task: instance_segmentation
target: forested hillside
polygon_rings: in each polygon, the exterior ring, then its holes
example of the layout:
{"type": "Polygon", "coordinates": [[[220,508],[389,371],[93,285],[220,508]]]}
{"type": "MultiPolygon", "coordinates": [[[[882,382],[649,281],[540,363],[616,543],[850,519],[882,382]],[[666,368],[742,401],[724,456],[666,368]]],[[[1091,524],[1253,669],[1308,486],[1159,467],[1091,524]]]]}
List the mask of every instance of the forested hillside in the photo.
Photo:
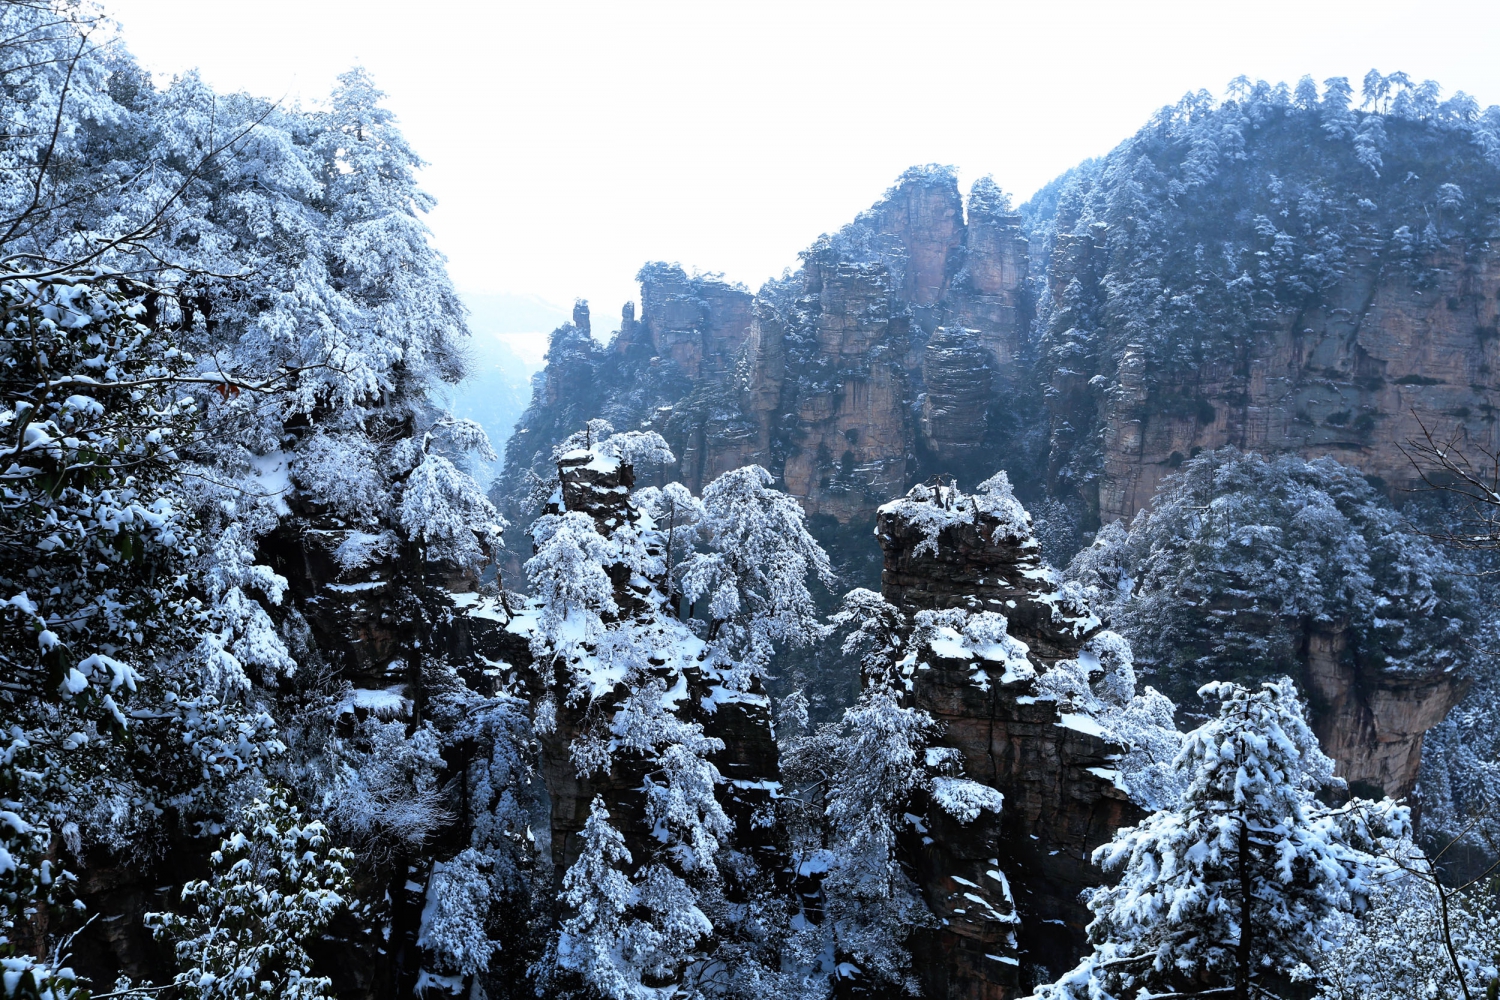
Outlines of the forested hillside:
{"type": "Polygon", "coordinates": [[[963,198],[948,168],[909,170],[880,202],[757,293],[661,263],[642,269],[642,310],[602,344],[582,303],[559,330],[489,497],[473,476],[497,458],[480,424],[445,410],[472,357],[464,311],[425,223],[418,159],[362,70],[307,107],[214,91],[197,78],[151,79],[92,7],[41,0],[0,7],[0,908],[0,993],[7,1000],[306,998],[826,998],[1471,997],[1500,989],[1500,920],[1487,879],[1496,856],[1493,605],[1479,576],[1497,537],[1480,456],[1494,444],[1488,397],[1497,287],[1489,240],[1500,195],[1500,111],[1375,74],[1355,110],[1346,84],[1234,85],[1228,99],[1189,98],[1019,209],[987,178],[963,198]],[[1461,493],[1400,511],[1395,487],[1422,474],[1461,493]],[[1437,425],[1467,429],[1469,451],[1401,449],[1437,425]]]}

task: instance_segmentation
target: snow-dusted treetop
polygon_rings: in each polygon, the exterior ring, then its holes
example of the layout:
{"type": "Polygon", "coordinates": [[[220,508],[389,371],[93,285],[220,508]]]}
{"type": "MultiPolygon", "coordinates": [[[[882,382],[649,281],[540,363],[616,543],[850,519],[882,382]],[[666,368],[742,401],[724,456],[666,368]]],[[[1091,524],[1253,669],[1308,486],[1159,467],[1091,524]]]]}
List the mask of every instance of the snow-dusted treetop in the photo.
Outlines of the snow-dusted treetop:
{"type": "Polygon", "coordinates": [[[1200,682],[1211,677],[1254,678],[1296,670],[1300,638],[1306,629],[1348,630],[1355,656],[1374,670],[1426,674],[1463,670],[1473,653],[1465,641],[1474,626],[1474,595],[1463,576],[1435,543],[1412,528],[1356,471],[1326,457],[1309,462],[1290,455],[1269,459],[1227,448],[1193,458],[1172,476],[1126,531],[1110,525],[1075,560],[1070,574],[1095,590],[1110,617],[1135,645],[1137,655],[1150,661],[1173,697],[1189,698],[1200,682]]]}
{"type": "Polygon", "coordinates": [[[776,642],[803,646],[827,633],[819,621],[806,578],[811,574],[830,587],[835,579],[828,557],[807,529],[803,509],[794,498],[773,488],[774,478],[760,466],[749,466],[722,474],[702,491],[703,514],[696,526],[704,551],[695,552],[680,564],[681,589],[689,602],[707,601],[710,636],[740,668],[731,683],[739,689],[748,685],[750,674],[762,670],[776,642]]]}
{"type": "Polygon", "coordinates": [[[1244,997],[1336,946],[1347,914],[1362,912],[1380,866],[1374,854],[1387,841],[1409,833],[1408,810],[1393,803],[1356,800],[1336,809],[1323,806],[1314,796],[1333,781],[1333,762],[1320,751],[1292,682],[1283,678],[1251,690],[1225,681],[1203,687],[1202,697],[1218,703],[1218,716],[1189,734],[1174,765],[1187,778],[1172,802],[1095,852],[1093,859],[1107,871],[1121,871],[1119,883],[1094,890],[1088,904],[1095,917],[1088,930],[1095,949],[1078,967],[1036,994],[1045,1000],[1141,1000],[1158,994],[1205,987],[1244,997]]]}

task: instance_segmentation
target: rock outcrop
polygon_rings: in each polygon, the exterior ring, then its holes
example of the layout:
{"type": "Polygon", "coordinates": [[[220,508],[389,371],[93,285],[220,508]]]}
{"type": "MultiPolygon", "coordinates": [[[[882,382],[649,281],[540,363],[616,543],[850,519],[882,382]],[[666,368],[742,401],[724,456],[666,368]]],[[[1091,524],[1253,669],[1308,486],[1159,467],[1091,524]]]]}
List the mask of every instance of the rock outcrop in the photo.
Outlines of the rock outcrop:
{"type": "MultiPolygon", "coordinates": [[[[755,864],[736,868],[735,877],[753,873],[760,882],[786,881],[787,855],[780,833],[767,822],[779,776],[778,751],[771,723],[770,703],[756,681],[749,691],[725,696],[711,667],[704,664],[705,645],[659,605],[660,592],[620,562],[606,565],[618,611],[605,616],[605,627],[625,629],[641,658],[650,662],[665,691],[671,691],[672,714],[681,721],[701,725],[705,734],[723,742],[723,748],[708,757],[723,779],[715,794],[734,827],[727,849],[744,852],[755,864]]],[[[625,682],[578,696],[580,681],[564,658],[533,664],[529,649],[516,657],[539,673],[538,699],[552,702],[556,722],[540,734],[542,771],[547,788],[552,863],[557,887],[583,848],[581,835],[595,797],[601,798],[639,869],[661,853],[661,844],[647,819],[646,776],[657,766],[649,755],[611,753],[607,767],[591,771],[581,768],[573,751],[580,737],[612,719],[632,692],[625,682]]],[[[625,462],[601,461],[592,449],[564,454],[557,462],[558,488],[548,513],[581,512],[589,516],[604,539],[642,519],[629,494],[636,484],[633,466],[625,462]]],[[[536,624],[534,608],[509,619],[504,630],[514,637],[529,636],[536,624]]],[[[752,888],[733,877],[726,879],[726,896],[739,903],[752,888]]]]}
{"type": "Polygon", "coordinates": [[[1101,418],[1104,431],[1098,504],[1103,521],[1129,516],[1149,502],[1162,478],[1189,456],[1228,444],[1263,453],[1294,452],[1308,458],[1330,455],[1397,490],[1418,485],[1415,468],[1404,447],[1430,429],[1444,436],[1462,426],[1473,445],[1494,451],[1500,443],[1500,429],[1491,417],[1500,385],[1500,254],[1487,241],[1455,239],[1426,258],[1419,274],[1389,266],[1371,249],[1352,260],[1345,278],[1294,312],[1289,311],[1257,331],[1230,360],[1216,360],[1182,372],[1151,371],[1139,348],[1125,347],[1115,389],[1105,397],[1101,418]]]}
{"type": "Polygon", "coordinates": [[[921,625],[920,611],[992,612],[1004,616],[1007,635],[1020,643],[1024,662],[1004,661],[991,647],[956,642],[943,625],[916,653],[907,703],[930,713],[942,726],[941,744],[961,751],[965,776],[999,790],[1005,798],[1002,812],[965,825],[935,809],[927,811],[926,829],[909,839],[917,881],[942,927],[913,950],[927,997],[998,1000],[1022,994],[1041,971],[1062,972],[1084,949],[1087,914],[1078,894],[1101,877],[1089,860],[1092,850],[1144,814],[1120,785],[1115,768],[1126,749],[1096,720],[1070,711],[1038,689],[1038,679],[1062,660],[1075,660],[1101,630],[1100,621],[1066,595],[1043,564],[1025,512],[1006,491],[990,502],[943,487],[917,487],[906,499],[881,508],[876,529],[885,557],[883,596],[921,625]]]}
{"type": "Polygon", "coordinates": [[[1417,783],[1425,732],[1437,726],[1468,690],[1468,680],[1440,668],[1417,676],[1360,667],[1348,653],[1349,636],[1346,630],[1312,629],[1307,637],[1301,682],[1311,707],[1311,723],[1324,751],[1336,761],[1336,773],[1347,780],[1354,794],[1375,798],[1386,795],[1401,799],[1411,794],[1417,783]]]}

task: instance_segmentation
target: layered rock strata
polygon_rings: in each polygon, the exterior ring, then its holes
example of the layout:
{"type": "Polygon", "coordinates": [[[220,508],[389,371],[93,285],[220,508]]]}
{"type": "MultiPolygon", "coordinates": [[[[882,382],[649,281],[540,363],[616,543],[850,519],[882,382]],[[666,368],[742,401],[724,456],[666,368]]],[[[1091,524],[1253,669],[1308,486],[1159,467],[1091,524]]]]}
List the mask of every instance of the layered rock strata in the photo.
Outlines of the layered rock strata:
{"type": "Polygon", "coordinates": [[[1423,676],[1362,668],[1348,650],[1349,638],[1346,629],[1311,629],[1307,636],[1301,681],[1310,705],[1312,726],[1323,749],[1336,763],[1336,773],[1348,781],[1354,794],[1375,798],[1387,795],[1400,799],[1411,794],[1417,783],[1425,732],[1438,725],[1469,689],[1468,680],[1441,668],[1423,676]]]}
{"type": "Polygon", "coordinates": [[[1097,619],[1062,595],[1041,560],[1024,511],[1011,497],[992,505],[949,489],[917,487],[905,500],[881,508],[876,531],[885,556],[884,597],[920,623],[923,611],[994,612],[1004,617],[1009,638],[1023,642],[1019,664],[992,646],[961,644],[946,632],[916,651],[907,703],[931,714],[943,727],[939,744],[961,751],[965,776],[999,790],[1005,798],[1002,813],[964,825],[936,810],[927,810],[926,828],[909,838],[917,881],[942,927],[913,950],[927,997],[999,1000],[1025,993],[1022,972],[1062,971],[1084,950],[1087,915],[1078,894],[1100,878],[1089,860],[1092,850],[1144,814],[1115,781],[1113,769],[1124,750],[1101,726],[1038,695],[1037,678],[1060,660],[1075,659],[1101,627],[1097,619]]]}
{"type": "Polygon", "coordinates": [[[1500,381],[1500,253],[1488,243],[1455,239],[1424,261],[1420,273],[1391,267],[1368,251],[1351,260],[1347,277],[1297,311],[1288,311],[1257,331],[1229,358],[1217,359],[1184,372],[1151,371],[1139,346],[1127,345],[1120,360],[1116,385],[1102,401],[1099,420],[1104,429],[1097,503],[1102,521],[1130,516],[1149,502],[1161,480],[1187,457],[1228,444],[1263,453],[1294,452],[1308,458],[1330,455],[1380,481],[1394,491],[1418,485],[1416,470],[1404,447],[1430,430],[1444,437],[1462,428],[1473,447],[1495,451],[1500,444],[1500,428],[1492,417],[1500,381]]]}

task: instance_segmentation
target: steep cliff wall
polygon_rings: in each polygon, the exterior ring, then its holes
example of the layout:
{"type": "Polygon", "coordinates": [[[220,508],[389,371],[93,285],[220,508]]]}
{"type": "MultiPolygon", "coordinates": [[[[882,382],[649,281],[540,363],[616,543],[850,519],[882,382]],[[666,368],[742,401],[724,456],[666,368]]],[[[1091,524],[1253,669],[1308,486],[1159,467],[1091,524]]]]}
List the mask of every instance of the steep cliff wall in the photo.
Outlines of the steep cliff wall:
{"type": "Polygon", "coordinates": [[[641,270],[643,318],[626,317],[611,351],[590,347],[591,365],[578,366],[575,339],[564,338],[511,453],[508,491],[557,435],[552,415],[585,400],[619,426],[659,425],[685,458],[679,474],[692,485],[752,459],[775,471],[810,510],[846,523],[867,519],[883,499],[936,472],[976,480],[1002,464],[1013,471],[1023,495],[1081,502],[1081,531],[1133,513],[1148,503],[1162,477],[1196,451],[1221,446],[1337,457],[1397,490],[1414,478],[1401,446],[1426,428],[1459,428],[1493,448],[1500,320],[1500,196],[1499,113],[1397,101],[1378,115],[1261,86],[1218,105],[1200,94],[1166,110],[1109,155],[1068,173],[1013,215],[1005,197],[987,177],[962,198],[950,169],[910,169],[870,210],[804,252],[800,271],[751,293],[659,263],[641,270]]]}
{"type": "Polygon", "coordinates": [[[965,775],[1004,794],[1001,814],[965,825],[929,809],[925,828],[909,839],[917,880],[942,926],[913,951],[928,997],[997,1000],[1021,994],[1040,970],[1061,971],[1083,951],[1088,916],[1078,894],[1100,878],[1089,859],[1093,849],[1144,814],[1117,777],[1126,748],[1098,719],[1064,705],[1043,678],[1063,661],[1098,663],[1092,641],[1101,634],[1101,622],[1058,585],[1042,563],[1026,514],[1004,486],[988,497],[918,486],[905,499],[881,507],[876,531],[885,556],[883,595],[917,623],[918,648],[907,699],[942,724],[941,744],[961,751],[965,775]],[[1005,633],[1021,645],[1001,644],[1026,658],[1018,663],[989,644],[958,641],[984,611],[1003,616],[1005,633]],[[948,613],[945,617],[925,618],[923,612],[948,613]]]}
{"type": "Polygon", "coordinates": [[[1053,489],[1077,491],[1102,523],[1131,515],[1149,502],[1163,476],[1200,450],[1232,444],[1246,450],[1332,456],[1383,482],[1395,498],[1416,476],[1401,447],[1426,428],[1463,431],[1493,449],[1500,269],[1493,242],[1500,233],[1499,111],[1410,99],[1356,112],[1333,90],[1318,99],[1258,85],[1219,105],[1199,94],[1168,108],[1109,155],[1072,171],[1024,208],[1034,241],[1049,248],[1048,285],[1036,327],[1043,344],[1039,377],[1049,385],[1053,489]]]}
{"type": "Polygon", "coordinates": [[[1009,447],[991,432],[992,411],[1010,404],[1000,389],[1025,382],[1016,366],[1030,355],[1027,240],[1003,193],[987,178],[977,183],[966,207],[951,169],[929,167],[910,170],[868,212],[804,252],[798,273],[768,284],[756,295],[711,276],[688,276],[677,265],[651,264],[640,271],[642,317],[627,306],[619,332],[607,348],[583,336],[586,324],[576,322],[555,332],[547,369],[507,451],[507,473],[496,489],[514,510],[528,469],[541,470],[550,460],[550,447],[590,416],[602,416],[620,427],[650,426],[663,434],[681,459],[675,475],[695,490],[728,469],[755,462],[769,468],[808,510],[843,524],[872,521],[875,508],[919,477],[937,471],[979,476],[994,470],[996,451],[1009,447]]]}
{"type": "Polygon", "coordinates": [[[1211,361],[1183,372],[1153,374],[1138,347],[1126,346],[1120,360],[1117,381],[1103,405],[1104,442],[1098,507],[1103,521],[1129,516],[1149,502],[1161,479],[1187,456],[1227,444],[1265,453],[1292,451],[1309,458],[1330,455],[1399,490],[1415,484],[1416,472],[1401,446],[1420,437],[1424,426],[1444,434],[1461,425],[1474,443],[1493,451],[1500,440],[1493,417],[1500,363],[1500,254],[1486,242],[1456,238],[1423,257],[1419,274],[1388,264],[1374,249],[1355,256],[1342,280],[1300,308],[1277,315],[1274,322],[1250,331],[1234,357],[1211,361]]]}
{"type": "Polygon", "coordinates": [[[1313,630],[1308,637],[1300,681],[1312,707],[1311,723],[1323,749],[1336,763],[1336,773],[1348,781],[1355,793],[1369,797],[1382,793],[1399,799],[1410,795],[1417,783],[1424,737],[1429,730],[1438,725],[1469,688],[1469,680],[1439,669],[1417,677],[1361,668],[1348,653],[1349,636],[1345,630],[1313,630]]]}

